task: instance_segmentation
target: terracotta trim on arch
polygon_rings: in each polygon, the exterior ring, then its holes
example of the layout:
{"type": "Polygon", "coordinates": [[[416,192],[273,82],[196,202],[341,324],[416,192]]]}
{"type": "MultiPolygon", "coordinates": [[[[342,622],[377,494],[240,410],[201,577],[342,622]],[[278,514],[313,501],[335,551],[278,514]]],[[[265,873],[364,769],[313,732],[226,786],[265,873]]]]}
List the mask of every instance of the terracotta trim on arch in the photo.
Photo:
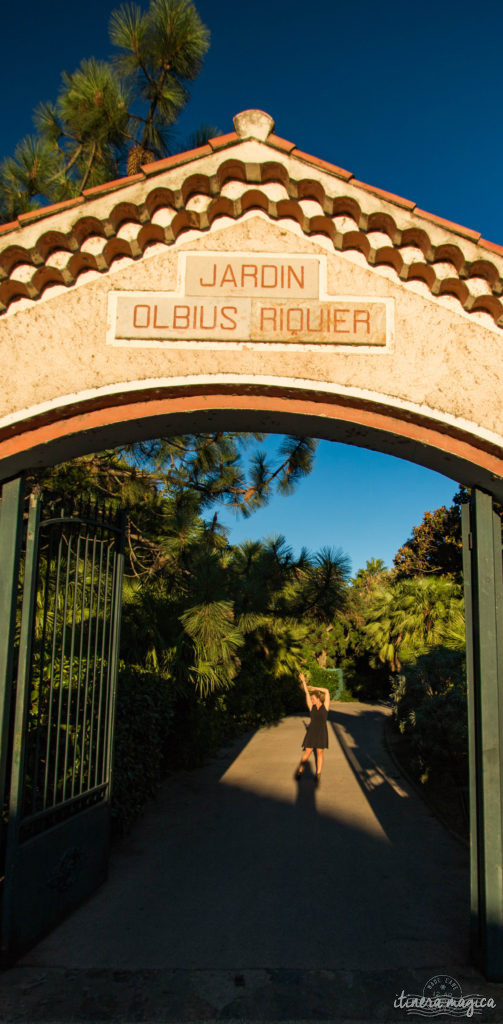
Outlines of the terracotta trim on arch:
{"type": "Polygon", "coordinates": [[[331,421],[336,420],[410,441],[479,467],[490,474],[503,479],[503,453],[495,446],[445,426],[442,430],[440,425],[424,418],[414,418],[410,412],[383,408],[377,411],[369,404],[351,399],[295,392],[279,393],[270,389],[246,388],[240,393],[226,391],[216,385],[196,388],[176,389],[168,396],[156,396],[151,393],[103,396],[99,404],[55,410],[33,419],[23,431],[21,423],[3,430],[0,436],[0,460],[27,453],[33,449],[61,439],[135,420],[154,419],[175,414],[208,411],[244,411],[295,415],[331,421]]]}
{"type": "MultiPolygon", "coordinates": [[[[127,406],[144,406],[151,410],[153,401],[167,401],[171,410],[175,398],[205,399],[209,397],[228,395],[238,396],[238,409],[248,408],[247,399],[252,396],[287,399],[299,404],[298,412],[305,414],[306,402],[313,403],[317,411],[315,415],[325,417],[328,413],[319,411],[322,405],[329,410],[328,419],[347,419],[343,413],[347,408],[374,411],[378,401],[379,415],[389,416],[394,423],[408,422],[424,426],[428,431],[432,428],[438,434],[465,441],[470,447],[487,451],[500,458],[501,447],[488,439],[477,438],[469,431],[454,424],[444,423],[416,410],[393,406],[384,400],[341,394],[336,396],[331,392],[305,388],[299,389],[292,385],[279,387],[267,384],[234,382],[230,384],[205,382],[140,388],[136,390],[106,392],[63,405],[59,405],[31,415],[0,428],[0,444],[8,438],[34,431],[57,421],[68,421],[94,411],[127,406]],[[332,411],[339,408],[341,414],[332,411]]],[[[109,422],[120,422],[124,417],[112,417],[109,422]]],[[[194,409],[203,407],[196,403],[194,409]]],[[[447,450],[444,443],[440,448],[447,450]]]]}

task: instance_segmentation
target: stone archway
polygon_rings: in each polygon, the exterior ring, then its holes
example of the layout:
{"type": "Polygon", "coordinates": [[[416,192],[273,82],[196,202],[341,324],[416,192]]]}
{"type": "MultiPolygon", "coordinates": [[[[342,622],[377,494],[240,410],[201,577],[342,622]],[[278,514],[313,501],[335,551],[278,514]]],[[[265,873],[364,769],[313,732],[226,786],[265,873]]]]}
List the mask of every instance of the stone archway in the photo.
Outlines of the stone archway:
{"type": "MultiPolygon", "coordinates": [[[[0,229],[0,480],[12,479],[31,466],[48,464],[125,440],[179,430],[206,430],[218,425],[311,434],[373,448],[434,468],[487,495],[476,501],[470,531],[479,555],[492,526],[492,496],[503,501],[503,372],[501,354],[503,331],[503,248],[486,241],[475,232],[419,210],[414,203],[355,180],[349,172],[308,155],[274,134],[272,118],[260,111],[247,111],[235,117],[235,131],[196,150],[143,167],[137,175],[88,190],[76,199],[27,214],[0,229]]],[[[482,783],[493,795],[501,791],[500,737],[492,735],[486,761],[485,721],[496,719],[501,676],[495,590],[500,586],[496,558],[492,555],[491,596],[484,612],[479,590],[486,582],[481,560],[466,574],[474,588],[475,657],[475,685],[481,693],[487,615],[492,616],[493,704],[476,703],[471,756],[475,839],[474,912],[480,922],[485,970],[503,978],[503,884],[494,868],[502,853],[502,819],[483,820],[482,783]]]]}

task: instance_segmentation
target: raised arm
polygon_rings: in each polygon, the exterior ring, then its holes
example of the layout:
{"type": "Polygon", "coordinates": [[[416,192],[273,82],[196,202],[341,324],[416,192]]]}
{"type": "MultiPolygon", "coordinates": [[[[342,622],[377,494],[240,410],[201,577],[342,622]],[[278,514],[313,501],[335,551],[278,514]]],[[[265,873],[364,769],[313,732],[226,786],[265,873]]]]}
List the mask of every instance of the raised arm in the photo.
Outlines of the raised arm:
{"type": "Polygon", "coordinates": [[[320,687],[317,688],[322,691],[323,691],[325,695],[324,698],[324,705],[326,710],[329,711],[330,707],[330,693],[328,689],[320,687]]]}
{"type": "Polygon", "coordinates": [[[312,707],[312,701],[307,685],[306,678],[302,672],[299,677],[301,682],[301,686],[303,689],[305,694],[307,706],[310,711],[312,707]]]}

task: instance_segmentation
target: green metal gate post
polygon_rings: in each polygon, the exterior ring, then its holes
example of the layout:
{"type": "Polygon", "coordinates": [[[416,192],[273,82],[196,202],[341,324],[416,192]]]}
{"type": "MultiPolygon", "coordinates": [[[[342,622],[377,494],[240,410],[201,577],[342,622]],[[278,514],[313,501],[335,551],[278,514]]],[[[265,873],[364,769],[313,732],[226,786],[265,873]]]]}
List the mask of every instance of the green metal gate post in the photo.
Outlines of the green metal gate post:
{"type": "Polygon", "coordinates": [[[489,495],[474,488],[470,508],[463,508],[463,536],[466,618],[470,785],[472,953],[475,961],[489,980],[503,981],[503,650],[503,573],[500,517],[493,511],[493,499],[489,495]]]}
{"type": "Polygon", "coordinates": [[[25,741],[29,696],[32,634],[36,603],[36,568],[38,533],[38,527],[40,516],[40,499],[32,495],[30,499],[30,507],[27,530],[23,598],[17,678],[16,701],[10,787],[9,814],[5,860],[5,889],[2,907],[0,956],[3,961],[9,946],[11,923],[11,899],[12,893],[11,880],[13,864],[16,851],[21,812],[25,741]]]}
{"type": "Polygon", "coordinates": [[[24,488],[24,479],[20,477],[4,484],[1,490],[2,498],[0,508],[0,811],[4,808],[9,736],[10,713],[13,679],[13,660],[16,620],[16,614],[22,531],[24,488]]]}

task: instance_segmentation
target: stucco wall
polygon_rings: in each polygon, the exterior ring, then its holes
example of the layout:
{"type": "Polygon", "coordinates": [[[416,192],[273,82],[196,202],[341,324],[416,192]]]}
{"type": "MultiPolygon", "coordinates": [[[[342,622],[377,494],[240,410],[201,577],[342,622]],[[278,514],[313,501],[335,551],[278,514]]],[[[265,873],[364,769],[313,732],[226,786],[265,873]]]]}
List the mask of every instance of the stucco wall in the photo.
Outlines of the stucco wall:
{"type": "Polygon", "coordinates": [[[503,418],[503,370],[500,331],[482,326],[454,308],[457,300],[425,296],[423,283],[402,285],[392,270],[373,270],[361,265],[363,256],[328,252],[329,245],[321,245],[303,237],[301,232],[269,222],[264,215],[251,214],[241,223],[184,237],[171,248],[156,246],[156,251],[137,262],[126,260],[115,263],[109,273],[81,283],[0,319],[0,364],[4,386],[0,398],[1,418],[52,400],[118,383],[199,375],[230,374],[301,379],[381,394],[385,399],[417,405],[499,435],[503,418]],[[179,250],[228,252],[320,254],[327,257],[327,288],[331,294],[393,297],[395,305],[395,338],[389,348],[371,353],[340,349],[308,351],[302,345],[282,351],[242,344],[239,351],[208,347],[176,348],[118,348],[106,344],[107,298],[109,290],[175,290],[177,282],[177,254],[179,250]]]}

